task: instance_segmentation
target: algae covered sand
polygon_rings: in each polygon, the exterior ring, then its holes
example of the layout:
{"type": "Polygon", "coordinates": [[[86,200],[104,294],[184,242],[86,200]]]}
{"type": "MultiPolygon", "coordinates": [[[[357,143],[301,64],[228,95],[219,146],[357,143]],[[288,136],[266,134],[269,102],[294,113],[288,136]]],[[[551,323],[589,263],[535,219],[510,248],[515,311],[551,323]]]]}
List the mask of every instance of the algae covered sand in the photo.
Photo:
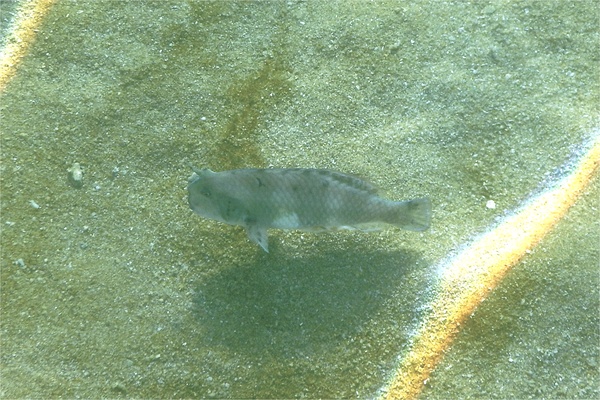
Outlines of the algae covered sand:
{"type": "MultiPolygon", "coordinates": [[[[128,397],[343,398],[376,396],[392,373],[424,314],[436,280],[435,264],[555,179],[598,123],[598,12],[594,2],[443,3],[439,2],[168,2],[57,2],[38,31],[35,44],[0,97],[1,161],[1,396],[6,397],[128,397]],[[195,217],[185,201],[189,164],[220,170],[250,167],[319,167],[357,174],[384,188],[387,198],[431,197],[434,209],[433,228],[422,235],[390,230],[379,234],[339,233],[322,235],[274,232],[268,256],[247,241],[244,231],[195,217]],[[80,164],[83,175],[81,188],[68,179],[74,163],[80,164]],[[485,208],[490,199],[497,208],[485,208]]],[[[597,362],[590,361],[588,376],[557,361],[571,378],[598,382],[597,362]]],[[[586,198],[586,208],[573,215],[582,225],[593,218],[597,200],[586,198]]],[[[585,266],[595,262],[594,241],[577,241],[588,261],[571,264],[585,266]]],[[[574,255],[560,248],[572,236],[556,231],[562,238],[550,246],[568,262],[574,255]]],[[[589,360],[598,359],[598,349],[588,335],[577,340],[589,347],[589,360]]],[[[598,295],[598,282],[587,278],[578,290],[598,295]]],[[[460,375],[452,380],[458,389],[472,385],[474,377],[460,375]]],[[[485,351],[496,355],[504,351],[492,341],[485,351]]],[[[496,306],[506,313],[515,303],[500,300],[496,306]]],[[[587,277],[587,267],[574,268],[569,273],[587,277]]],[[[489,362],[474,352],[474,362],[489,362]]],[[[532,376],[532,386],[546,384],[532,376]]],[[[560,283],[560,274],[546,275],[560,283]]]]}

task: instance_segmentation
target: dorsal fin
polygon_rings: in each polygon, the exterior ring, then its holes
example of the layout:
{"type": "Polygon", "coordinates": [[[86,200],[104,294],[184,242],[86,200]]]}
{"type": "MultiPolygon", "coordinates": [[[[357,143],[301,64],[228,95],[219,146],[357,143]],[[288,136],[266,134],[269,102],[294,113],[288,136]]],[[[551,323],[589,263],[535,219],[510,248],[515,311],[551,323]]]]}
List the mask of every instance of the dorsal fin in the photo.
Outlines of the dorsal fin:
{"type": "Polygon", "coordinates": [[[318,170],[319,174],[322,176],[330,179],[341,185],[346,186],[359,190],[374,194],[378,193],[378,188],[370,183],[366,181],[355,176],[350,175],[328,170],[318,170]]]}

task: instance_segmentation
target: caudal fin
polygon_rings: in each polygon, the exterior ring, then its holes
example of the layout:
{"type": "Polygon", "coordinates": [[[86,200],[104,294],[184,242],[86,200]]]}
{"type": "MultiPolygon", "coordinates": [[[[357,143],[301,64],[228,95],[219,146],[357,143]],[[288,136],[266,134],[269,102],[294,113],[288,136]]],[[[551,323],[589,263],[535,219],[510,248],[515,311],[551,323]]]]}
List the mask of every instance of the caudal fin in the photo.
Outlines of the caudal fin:
{"type": "Polygon", "coordinates": [[[421,198],[397,203],[397,206],[393,208],[393,213],[390,217],[387,222],[400,228],[412,231],[423,231],[429,228],[431,223],[431,201],[427,198],[421,198]]]}

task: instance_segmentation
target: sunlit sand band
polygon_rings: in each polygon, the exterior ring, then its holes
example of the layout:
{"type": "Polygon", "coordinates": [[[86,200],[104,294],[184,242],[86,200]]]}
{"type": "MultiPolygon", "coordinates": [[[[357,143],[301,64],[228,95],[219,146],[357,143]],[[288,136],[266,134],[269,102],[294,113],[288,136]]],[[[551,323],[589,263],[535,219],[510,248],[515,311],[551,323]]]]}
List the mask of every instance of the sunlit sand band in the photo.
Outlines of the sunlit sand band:
{"type": "Polygon", "coordinates": [[[594,176],[600,162],[600,129],[596,129],[593,133],[592,145],[571,174],[557,183],[554,187],[535,198],[514,216],[510,217],[494,229],[473,243],[445,265],[441,266],[443,270],[438,294],[431,305],[432,314],[422,323],[417,335],[413,339],[412,346],[400,363],[399,368],[385,392],[385,399],[414,399],[420,394],[431,373],[442,359],[444,353],[449,347],[464,321],[499,283],[511,267],[517,263],[528,252],[537,245],[540,241],[567,212],[594,176]]]}

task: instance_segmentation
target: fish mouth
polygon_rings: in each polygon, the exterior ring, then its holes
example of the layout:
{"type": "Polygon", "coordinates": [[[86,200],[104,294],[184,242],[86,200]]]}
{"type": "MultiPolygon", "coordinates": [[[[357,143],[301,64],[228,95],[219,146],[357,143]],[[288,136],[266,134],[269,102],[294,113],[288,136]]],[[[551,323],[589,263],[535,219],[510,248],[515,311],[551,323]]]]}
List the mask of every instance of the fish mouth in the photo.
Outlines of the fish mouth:
{"type": "Polygon", "coordinates": [[[197,181],[201,177],[195,172],[193,172],[191,176],[188,179],[188,184],[190,185],[197,181]]]}

